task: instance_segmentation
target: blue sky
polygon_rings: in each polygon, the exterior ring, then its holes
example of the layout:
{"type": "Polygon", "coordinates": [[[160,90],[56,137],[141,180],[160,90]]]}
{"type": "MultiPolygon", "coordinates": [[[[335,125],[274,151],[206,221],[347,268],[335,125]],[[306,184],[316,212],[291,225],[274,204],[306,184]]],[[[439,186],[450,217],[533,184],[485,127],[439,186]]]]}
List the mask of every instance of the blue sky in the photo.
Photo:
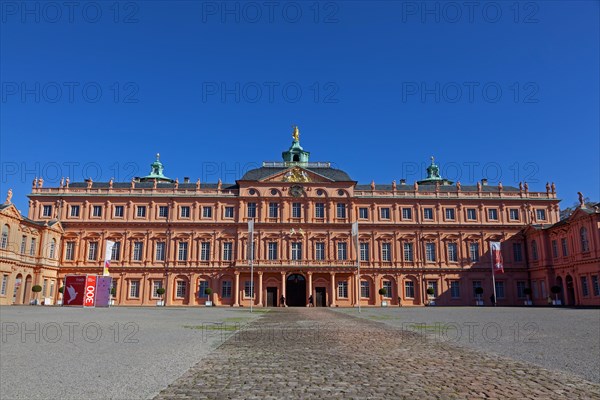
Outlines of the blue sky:
{"type": "Polygon", "coordinates": [[[0,55],[1,106],[0,115],[1,201],[9,187],[14,189],[13,201],[25,213],[33,176],[43,176],[47,185],[56,186],[62,175],[79,182],[85,177],[106,181],[112,177],[122,182],[147,173],[156,152],[160,152],[169,177],[231,182],[265,160],[278,160],[291,143],[291,124],[300,125],[302,147],[311,152],[311,161],[330,161],[361,183],[386,183],[404,178],[411,182],[421,177],[431,155],[435,155],[444,175],[467,185],[483,178],[509,185],[528,180],[531,190],[544,190],[546,181],[555,182],[564,207],[576,202],[578,190],[595,200],[600,200],[599,152],[599,7],[596,1],[480,2],[472,9],[459,2],[359,2],[300,2],[84,1],[70,9],[61,2],[8,2],[1,2],[0,55]]]}

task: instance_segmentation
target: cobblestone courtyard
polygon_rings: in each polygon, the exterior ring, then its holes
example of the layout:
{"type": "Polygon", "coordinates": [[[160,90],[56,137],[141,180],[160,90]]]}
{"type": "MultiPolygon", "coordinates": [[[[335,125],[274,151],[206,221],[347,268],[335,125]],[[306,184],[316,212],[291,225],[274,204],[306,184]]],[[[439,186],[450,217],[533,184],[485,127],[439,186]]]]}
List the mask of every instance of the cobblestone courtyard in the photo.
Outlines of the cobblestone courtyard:
{"type": "Polygon", "coordinates": [[[1,307],[0,314],[2,329],[0,348],[0,399],[83,399],[322,398],[352,398],[461,399],[465,398],[600,399],[600,382],[597,378],[600,347],[600,310],[501,308],[369,308],[360,313],[355,309],[296,308],[257,309],[253,314],[242,308],[148,308],[72,309],[52,307],[1,307]],[[473,326],[473,341],[469,340],[468,326],[473,326]],[[457,341],[456,328],[464,330],[457,341]],[[516,341],[514,327],[519,327],[516,341]]]}
{"type": "Polygon", "coordinates": [[[528,399],[587,399],[600,398],[600,386],[569,374],[544,369],[534,365],[437,341],[424,339],[422,335],[392,326],[325,309],[276,309],[250,324],[234,335],[214,352],[202,363],[197,365],[162,392],[156,399],[249,398],[378,398],[461,399],[465,398],[528,399]]]}

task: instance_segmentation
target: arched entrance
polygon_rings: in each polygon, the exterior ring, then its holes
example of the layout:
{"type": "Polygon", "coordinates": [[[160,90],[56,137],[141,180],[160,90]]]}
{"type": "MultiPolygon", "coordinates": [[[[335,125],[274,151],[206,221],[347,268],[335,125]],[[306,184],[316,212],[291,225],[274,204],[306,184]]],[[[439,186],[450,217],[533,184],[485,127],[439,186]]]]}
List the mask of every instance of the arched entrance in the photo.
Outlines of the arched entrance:
{"type": "Polygon", "coordinates": [[[558,294],[554,294],[553,293],[552,298],[554,301],[557,297],[564,305],[563,294],[565,289],[564,289],[562,277],[558,276],[556,279],[556,287],[557,285],[560,289],[560,291],[558,294]]]}
{"type": "Polygon", "coordinates": [[[23,299],[22,304],[29,304],[29,303],[31,299],[32,279],[31,275],[27,275],[23,289],[22,296],[23,294],[23,299]]]}
{"type": "Polygon", "coordinates": [[[306,293],[306,282],[304,277],[300,274],[292,274],[287,277],[286,282],[286,305],[291,306],[301,307],[306,306],[307,302],[306,293]]]}
{"type": "Polygon", "coordinates": [[[565,279],[566,286],[567,304],[567,305],[572,306],[576,305],[575,304],[575,294],[573,278],[569,275],[567,275],[565,279]]]}
{"type": "Polygon", "coordinates": [[[22,294],[23,286],[22,288],[23,280],[23,276],[19,273],[16,277],[14,286],[13,297],[13,303],[16,304],[22,304],[22,294]]]}

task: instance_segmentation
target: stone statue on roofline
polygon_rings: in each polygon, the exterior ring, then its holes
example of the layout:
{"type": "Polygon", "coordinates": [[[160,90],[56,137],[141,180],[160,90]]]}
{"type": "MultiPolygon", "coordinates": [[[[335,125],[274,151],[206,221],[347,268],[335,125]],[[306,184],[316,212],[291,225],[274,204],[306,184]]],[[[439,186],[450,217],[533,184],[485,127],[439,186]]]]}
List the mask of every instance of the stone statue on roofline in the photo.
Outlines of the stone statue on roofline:
{"type": "Polygon", "coordinates": [[[11,188],[9,188],[7,192],[7,196],[6,199],[5,204],[11,204],[11,200],[13,195],[13,192],[11,188]]]}
{"type": "Polygon", "coordinates": [[[582,192],[578,192],[579,206],[581,208],[586,208],[585,203],[585,201],[584,196],[582,192]]]}
{"type": "Polygon", "coordinates": [[[41,188],[43,187],[43,178],[39,178],[38,183],[38,187],[41,188]]]}
{"type": "Polygon", "coordinates": [[[70,182],[70,178],[68,177],[66,177],[65,184],[65,188],[69,188],[70,182]]]}

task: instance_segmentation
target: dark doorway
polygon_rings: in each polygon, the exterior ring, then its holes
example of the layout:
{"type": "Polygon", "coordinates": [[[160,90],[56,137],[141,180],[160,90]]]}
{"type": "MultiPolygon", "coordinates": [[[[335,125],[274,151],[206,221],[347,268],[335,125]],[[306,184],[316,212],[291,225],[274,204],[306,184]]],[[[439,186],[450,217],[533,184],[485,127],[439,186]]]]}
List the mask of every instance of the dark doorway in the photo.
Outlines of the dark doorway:
{"type": "Polygon", "coordinates": [[[298,274],[293,274],[288,277],[286,283],[286,302],[287,306],[291,306],[302,307],[306,306],[307,302],[306,295],[306,283],[305,279],[302,275],[298,274]]]}
{"type": "Polygon", "coordinates": [[[277,305],[277,287],[267,287],[267,307],[276,307],[277,305]]]}
{"type": "Polygon", "coordinates": [[[567,301],[568,301],[567,305],[572,306],[576,305],[575,304],[575,292],[573,278],[569,275],[567,275],[565,281],[566,285],[567,297],[567,301]]]}
{"type": "Polygon", "coordinates": [[[326,288],[324,287],[316,287],[315,289],[316,295],[316,299],[315,306],[320,307],[326,307],[326,288]]]}

